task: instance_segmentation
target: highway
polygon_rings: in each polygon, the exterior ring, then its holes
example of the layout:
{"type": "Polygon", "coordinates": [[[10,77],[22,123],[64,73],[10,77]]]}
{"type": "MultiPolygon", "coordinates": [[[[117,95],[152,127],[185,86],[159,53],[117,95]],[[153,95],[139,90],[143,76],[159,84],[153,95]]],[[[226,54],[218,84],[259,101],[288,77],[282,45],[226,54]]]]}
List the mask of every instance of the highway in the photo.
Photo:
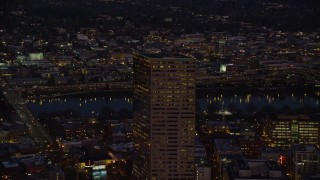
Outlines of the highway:
{"type": "Polygon", "coordinates": [[[6,99],[11,105],[17,115],[18,118],[28,126],[30,132],[30,136],[44,148],[48,145],[52,145],[53,142],[44,126],[35,118],[29,110],[24,100],[6,83],[4,79],[0,78],[0,87],[3,92],[4,96],[6,99]]]}

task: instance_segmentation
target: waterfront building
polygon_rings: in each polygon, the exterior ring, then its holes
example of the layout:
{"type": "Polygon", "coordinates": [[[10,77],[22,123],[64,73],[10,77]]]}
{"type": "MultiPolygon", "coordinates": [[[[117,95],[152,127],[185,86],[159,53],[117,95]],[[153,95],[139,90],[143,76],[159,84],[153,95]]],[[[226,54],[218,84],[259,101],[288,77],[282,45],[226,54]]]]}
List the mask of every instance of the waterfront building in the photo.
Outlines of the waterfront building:
{"type": "Polygon", "coordinates": [[[195,60],[181,55],[149,54],[135,54],[134,61],[134,121],[133,125],[134,147],[134,157],[133,174],[138,179],[186,179],[190,180],[195,179],[195,116],[195,60]]]}

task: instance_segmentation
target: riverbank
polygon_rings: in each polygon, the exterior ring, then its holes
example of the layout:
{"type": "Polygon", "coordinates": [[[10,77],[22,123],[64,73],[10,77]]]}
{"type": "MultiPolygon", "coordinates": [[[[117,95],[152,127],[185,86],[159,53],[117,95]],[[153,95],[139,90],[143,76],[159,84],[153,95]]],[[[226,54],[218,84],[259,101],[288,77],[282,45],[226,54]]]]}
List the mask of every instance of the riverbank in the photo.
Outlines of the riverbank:
{"type": "Polygon", "coordinates": [[[197,88],[197,92],[196,90],[197,97],[204,97],[210,94],[231,95],[236,94],[241,96],[242,95],[252,94],[253,95],[262,95],[266,94],[273,95],[282,96],[289,95],[293,94],[299,96],[307,96],[316,97],[320,98],[319,96],[320,94],[320,89],[319,87],[311,86],[292,86],[290,87],[219,87],[207,89],[208,88],[197,88]]]}
{"type": "MultiPolygon", "coordinates": [[[[196,88],[196,97],[198,98],[205,97],[209,95],[223,95],[227,96],[236,94],[240,96],[249,94],[256,95],[262,95],[266,94],[280,96],[284,96],[293,94],[297,96],[308,96],[313,97],[320,98],[320,88],[312,86],[294,86],[290,87],[226,87],[204,88],[196,88]]],[[[83,92],[69,93],[61,94],[63,93],[47,95],[29,96],[23,98],[27,99],[40,99],[61,98],[74,97],[85,98],[89,98],[99,96],[112,96],[121,98],[122,97],[132,97],[133,93],[131,89],[119,89],[115,90],[105,90],[101,91],[83,92]]]]}

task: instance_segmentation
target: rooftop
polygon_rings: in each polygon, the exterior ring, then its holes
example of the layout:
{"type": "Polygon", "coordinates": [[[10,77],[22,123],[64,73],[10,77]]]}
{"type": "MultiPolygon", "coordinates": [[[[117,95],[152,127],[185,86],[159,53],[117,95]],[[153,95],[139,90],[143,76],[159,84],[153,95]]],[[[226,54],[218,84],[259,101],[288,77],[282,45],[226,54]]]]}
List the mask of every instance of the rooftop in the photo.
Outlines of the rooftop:
{"type": "Polygon", "coordinates": [[[318,147],[316,145],[310,144],[293,144],[291,147],[292,150],[295,151],[300,151],[309,152],[316,151],[320,151],[318,147]]]}
{"type": "Polygon", "coordinates": [[[236,160],[236,163],[239,169],[242,170],[249,170],[250,169],[248,163],[244,160],[236,160]]]}
{"type": "Polygon", "coordinates": [[[214,140],[216,151],[217,151],[223,154],[228,153],[241,153],[240,147],[233,146],[234,141],[231,139],[215,139],[215,142],[214,140]]]}
{"type": "Polygon", "coordinates": [[[269,170],[276,171],[281,171],[281,169],[277,163],[276,161],[266,161],[267,166],[269,170]]]}
{"type": "Polygon", "coordinates": [[[282,170],[276,161],[255,160],[244,160],[239,159],[234,161],[232,162],[234,163],[229,163],[226,168],[227,168],[228,174],[231,180],[232,179],[285,179],[282,174],[282,170]]]}
{"type": "Polygon", "coordinates": [[[8,168],[12,168],[19,167],[18,163],[12,162],[3,162],[1,163],[3,167],[7,169],[8,168]]]}

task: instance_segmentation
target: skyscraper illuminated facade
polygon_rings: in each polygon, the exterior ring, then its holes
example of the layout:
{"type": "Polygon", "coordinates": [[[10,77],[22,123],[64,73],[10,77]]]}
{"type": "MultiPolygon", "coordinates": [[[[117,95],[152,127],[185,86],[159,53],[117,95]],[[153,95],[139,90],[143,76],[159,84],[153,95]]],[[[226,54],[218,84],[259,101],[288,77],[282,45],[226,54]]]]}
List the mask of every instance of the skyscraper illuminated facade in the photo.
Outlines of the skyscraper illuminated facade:
{"type": "Polygon", "coordinates": [[[161,54],[136,54],[134,58],[134,124],[133,128],[134,142],[134,157],[133,174],[138,179],[180,179],[191,180],[195,178],[195,162],[194,155],[195,133],[195,60],[181,55],[169,56],[161,54]]]}
{"type": "Polygon", "coordinates": [[[264,130],[267,136],[272,147],[289,148],[292,143],[309,144],[320,145],[320,122],[316,119],[312,119],[308,116],[304,115],[295,116],[283,115],[278,115],[274,118],[267,118],[265,122],[264,130]]]}

